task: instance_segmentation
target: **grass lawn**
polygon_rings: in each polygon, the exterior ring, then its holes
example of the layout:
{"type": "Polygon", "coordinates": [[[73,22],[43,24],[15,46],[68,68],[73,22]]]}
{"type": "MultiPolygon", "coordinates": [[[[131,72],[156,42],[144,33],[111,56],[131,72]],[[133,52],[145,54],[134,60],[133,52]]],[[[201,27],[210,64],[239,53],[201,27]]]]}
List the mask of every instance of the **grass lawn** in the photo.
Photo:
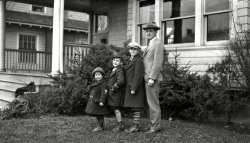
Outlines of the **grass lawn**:
{"type": "MultiPolygon", "coordinates": [[[[95,133],[90,131],[96,124],[95,118],[85,116],[71,117],[67,117],[61,116],[59,117],[51,117],[32,119],[22,119],[4,120],[0,120],[0,142],[3,143],[40,143],[56,142],[93,143],[105,142],[110,143],[116,143],[120,142],[124,143],[135,142],[141,143],[150,142],[159,142],[157,143],[166,142],[175,143],[179,142],[188,143],[226,143],[230,142],[235,143],[245,143],[250,142],[250,133],[240,133],[233,131],[231,131],[223,126],[213,126],[205,124],[201,124],[193,122],[187,122],[179,120],[172,121],[170,122],[166,120],[162,120],[163,129],[160,133],[146,134],[143,132],[134,133],[116,132],[111,132],[112,128],[115,124],[115,118],[105,118],[105,131],[95,133]]],[[[148,119],[143,119],[141,124],[145,127],[148,122],[148,119]]],[[[131,124],[128,119],[124,119],[126,126],[132,125],[131,124]]]]}

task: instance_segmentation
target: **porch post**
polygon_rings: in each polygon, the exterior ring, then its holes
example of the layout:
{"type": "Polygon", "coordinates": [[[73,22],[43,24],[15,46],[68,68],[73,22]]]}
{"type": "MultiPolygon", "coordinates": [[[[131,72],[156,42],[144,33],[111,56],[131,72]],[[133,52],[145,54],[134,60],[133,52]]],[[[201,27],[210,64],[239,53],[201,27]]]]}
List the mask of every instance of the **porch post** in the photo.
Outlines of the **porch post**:
{"type": "Polygon", "coordinates": [[[53,27],[52,52],[52,69],[51,74],[53,75],[57,75],[59,71],[60,72],[62,73],[63,71],[63,39],[64,21],[64,1],[66,0],[54,0],[54,4],[53,19],[53,27]]]}
{"type": "Polygon", "coordinates": [[[132,17],[132,22],[133,20],[132,25],[132,41],[134,42],[138,42],[139,44],[137,29],[137,24],[138,20],[137,19],[138,15],[136,14],[138,14],[137,9],[137,3],[139,3],[135,0],[133,0],[133,3],[132,14],[133,12],[132,17]]]}
{"type": "MultiPolygon", "coordinates": [[[[162,0],[155,0],[155,20],[156,24],[160,27],[162,27],[161,18],[162,20],[162,12],[163,6],[162,8],[163,5],[162,0]]],[[[161,28],[161,29],[158,33],[157,31],[157,37],[160,39],[164,39],[162,37],[163,33],[162,35],[163,30],[161,30],[164,28],[161,28]]]]}
{"type": "Polygon", "coordinates": [[[94,25],[93,20],[94,22],[93,18],[94,16],[93,12],[88,13],[89,15],[89,21],[88,34],[88,43],[91,44],[93,43],[92,36],[93,38],[92,34],[93,32],[93,23],[94,25]]]}
{"type": "Polygon", "coordinates": [[[4,70],[5,65],[4,67],[5,61],[4,62],[5,57],[4,59],[5,55],[4,57],[5,53],[4,55],[5,43],[5,8],[6,0],[0,0],[0,71],[4,71],[5,69],[4,70]]]}

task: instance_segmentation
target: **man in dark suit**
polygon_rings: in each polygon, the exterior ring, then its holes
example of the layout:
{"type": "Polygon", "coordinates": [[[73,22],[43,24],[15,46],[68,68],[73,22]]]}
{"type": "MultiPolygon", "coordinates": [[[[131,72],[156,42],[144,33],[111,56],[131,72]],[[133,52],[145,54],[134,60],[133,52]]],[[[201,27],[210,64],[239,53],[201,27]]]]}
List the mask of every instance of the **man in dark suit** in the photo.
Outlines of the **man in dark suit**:
{"type": "Polygon", "coordinates": [[[161,130],[161,111],[159,103],[159,90],[160,92],[159,82],[163,80],[163,77],[161,73],[163,63],[164,55],[164,47],[160,40],[156,37],[157,33],[160,28],[153,22],[146,24],[146,27],[142,28],[146,31],[146,38],[149,40],[148,45],[145,50],[144,48],[143,55],[145,71],[144,75],[146,92],[147,101],[149,108],[150,119],[151,123],[150,127],[147,131],[146,133],[151,133],[156,132],[161,130]]]}

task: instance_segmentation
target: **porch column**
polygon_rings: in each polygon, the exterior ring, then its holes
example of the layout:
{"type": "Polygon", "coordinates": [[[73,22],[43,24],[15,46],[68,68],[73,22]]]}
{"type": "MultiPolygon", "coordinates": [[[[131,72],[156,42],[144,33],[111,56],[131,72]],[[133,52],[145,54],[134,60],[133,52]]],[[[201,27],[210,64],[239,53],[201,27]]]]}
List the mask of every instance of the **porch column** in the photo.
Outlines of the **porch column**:
{"type": "Polygon", "coordinates": [[[203,15],[204,11],[203,13],[204,9],[203,7],[204,3],[203,0],[196,0],[195,3],[195,16],[196,14],[195,23],[195,46],[200,46],[204,45],[204,37],[205,33],[204,28],[204,17],[203,15]]]}
{"type": "Polygon", "coordinates": [[[91,13],[88,13],[89,17],[89,21],[88,34],[88,43],[91,44],[93,43],[93,38],[92,40],[93,36],[92,34],[93,32],[93,26],[94,22],[93,18],[94,16],[93,12],[89,12],[91,13]]]}
{"type": "MultiPolygon", "coordinates": [[[[162,19],[162,13],[163,5],[163,1],[161,0],[155,0],[155,20],[156,24],[160,27],[162,27],[161,19],[162,19]]],[[[164,33],[163,28],[161,28],[161,29],[157,34],[157,38],[162,39],[163,39],[162,37],[163,33],[162,35],[163,31],[164,33]]]]}
{"type": "Polygon", "coordinates": [[[63,39],[64,21],[64,4],[65,0],[54,0],[54,4],[53,19],[53,27],[52,52],[52,69],[51,74],[53,75],[57,75],[59,71],[60,72],[62,73],[63,71],[63,39]]]}
{"type": "Polygon", "coordinates": [[[138,15],[136,15],[140,12],[137,11],[137,8],[138,4],[137,6],[138,1],[134,0],[133,1],[133,3],[132,14],[133,12],[132,17],[132,22],[133,20],[132,25],[132,42],[138,42],[139,43],[137,30],[137,26],[138,18],[137,20],[138,15]]]}
{"type": "Polygon", "coordinates": [[[5,8],[6,0],[0,0],[0,71],[4,71],[4,65],[5,63],[4,59],[5,55],[4,57],[5,41],[5,8]]]}

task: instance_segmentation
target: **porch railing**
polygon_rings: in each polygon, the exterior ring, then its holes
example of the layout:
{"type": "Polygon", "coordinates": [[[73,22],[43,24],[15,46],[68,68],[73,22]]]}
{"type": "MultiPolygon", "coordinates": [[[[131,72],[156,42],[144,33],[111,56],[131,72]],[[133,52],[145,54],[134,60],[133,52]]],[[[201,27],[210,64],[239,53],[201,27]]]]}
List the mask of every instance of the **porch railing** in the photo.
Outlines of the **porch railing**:
{"type": "MultiPolygon", "coordinates": [[[[5,69],[14,72],[23,71],[28,72],[39,71],[37,72],[49,73],[51,72],[52,60],[52,56],[51,52],[37,51],[29,50],[5,49],[5,69]]],[[[83,44],[65,44],[64,47],[64,53],[63,51],[64,57],[63,56],[64,62],[64,70],[66,70],[68,66],[69,67],[73,68],[73,64],[71,60],[73,59],[76,60],[81,61],[83,57],[84,57],[88,54],[89,50],[90,47],[91,49],[91,45],[83,44]]]]}
{"type": "Polygon", "coordinates": [[[5,69],[13,72],[22,71],[29,71],[27,72],[35,71],[44,72],[46,73],[51,72],[51,53],[42,51],[21,50],[13,49],[5,49],[5,69]]]}
{"type": "Polygon", "coordinates": [[[90,47],[91,49],[91,45],[87,44],[65,44],[64,47],[64,70],[67,70],[68,67],[73,68],[74,64],[72,61],[72,60],[77,61],[81,61],[83,57],[84,57],[88,54],[89,50],[90,47]]]}

